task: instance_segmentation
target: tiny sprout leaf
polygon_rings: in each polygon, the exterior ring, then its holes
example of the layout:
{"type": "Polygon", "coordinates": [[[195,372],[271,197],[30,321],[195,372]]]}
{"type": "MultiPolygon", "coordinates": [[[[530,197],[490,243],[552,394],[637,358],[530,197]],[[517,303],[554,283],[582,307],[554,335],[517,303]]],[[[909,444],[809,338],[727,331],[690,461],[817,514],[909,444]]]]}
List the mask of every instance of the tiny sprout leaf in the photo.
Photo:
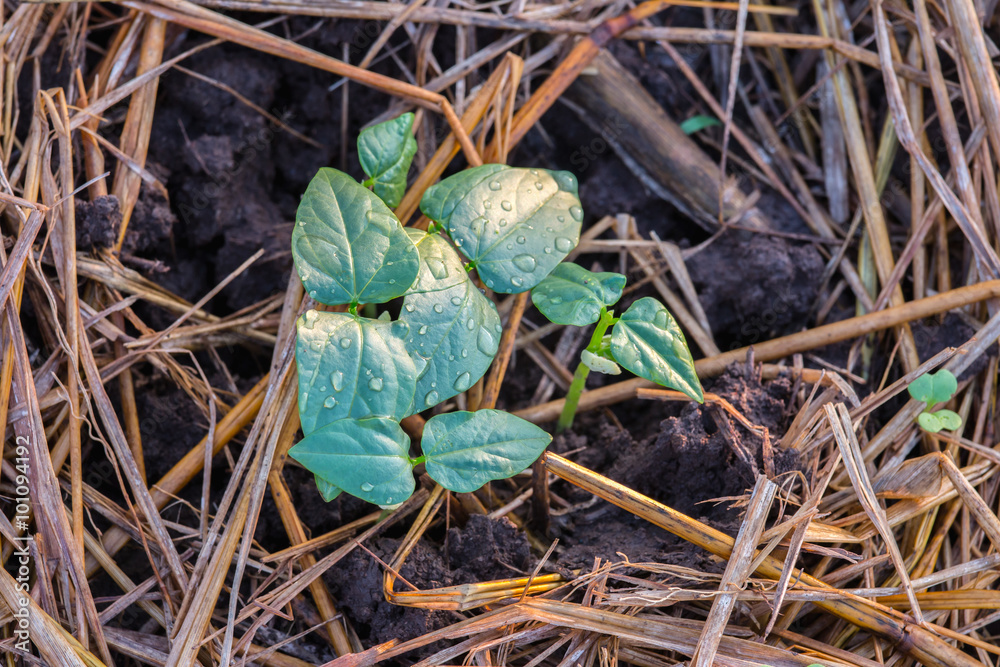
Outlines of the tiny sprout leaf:
{"type": "Polygon", "coordinates": [[[333,500],[341,494],[342,490],[338,487],[329,482],[318,475],[315,475],[315,481],[319,492],[325,501],[329,502],[333,500]]]}
{"type": "Polygon", "coordinates": [[[309,296],[322,303],[336,305],[364,302],[382,303],[402,295],[415,280],[418,269],[418,259],[412,242],[394,215],[380,198],[342,172],[323,167],[311,181],[300,203],[292,236],[292,252],[296,268],[309,296]]]}
{"type": "Polygon", "coordinates": [[[584,326],[594,323],[599,319],[601,307],[614,305],[620,298],[626,282],[626,276],[616,273],[594,273],[576,264],[565,262],[560,264],[531,291],[533,305],[548,319],[557,324],[584,326]]]}
{"type": "Polygon", "coordinates": [[[591,370],[609,375],[617,375],[621,374],[621,369],[618,364],[611,360],[593,353],[588,350],[581,351],[581,360],[584,365],[591,370]]]}
{"type": "Polygon", "coordinates": [[[410,439],[395,420],[383,418],[343,419],[329,424],[311,433],[289,450],[289,455],[317,476],[353,495],[373,504],[389,505],[406,500],[413,493],[415,482],[408,454],[410,439]]]}
{"type": "Polygon", "coordinates": [[[681,391],[700,403],[704,401],[704,394],[694,366],[693,360],[682,332],[669,311],[658,301],[651,297],[645,297],[633,303],[623,314],[612,330],[611,351],[615,360],[632,373],[663,386],[681,391]]]}
{"type": "Polygon", "coordinates": [[[405,192],[407,173],[417,149],[417,143],[411,132],[414,120],[414,113],[406,113],[394,119],[375,125],[364,130],[359,134],[357,143],[359,160],[364,171],[370,178],[375,192],[391,209],[398,206],[405,192]]]}
{"type": "Polygon", "coordinates": [[[948,400],[952,397],[957,390],[957,380],[953,373],[944,368],[935,373],[927,373],[915,379],[908,387],[908,391],[912,398],[926,403],[929,407],[948,400]]]}
{"type": "Polygon", "coordinates": [[[456,412],[441,414],[429,419],[424,428],[421,446],[426,459],[426,470],[431,477],[447,489],[458,492],[473,492],[489,481],[506,478],[521,472],[539,457],[551,440],[551,436],[533,424],[506,412],[496,410],[484,409],[476,412],[456,412]]]}
{"type": "Polygon", "coordinates": [[[719,120],[711,116],[703,115],[695,115],[682,122],[679,127],[685,134],[690,135],[712,126],[721,126],[722,124],[719,120]]]}
{"type": "Polygon", "coordinates": [[[445,238],[437,234],[424,234],[413,229],[411,236],[415,241],[422,262],[416,283],[404,299],[400,319],[409,325],[409,335],[406,341],[407,348],[414,359],[427,365],[417,378],[414,411],[422,411],[468,389],[485,374],[496,353],[501,331],[501,321],[494,304],[479,291],[469,278],[458,255],[445,238]]]}
{"type": "Polygon", "coordinates": [[[385,417],[400,419],[410,414],[415,392],[417,368],[407,351],[405,343],[409,328],[405,322],[385,322],[342,313],[332,313],[309,310],[299,319],[296,355],[299,381],[299,407],[302,430],[306,435],[327,424],[344,418],[385,417]]]}
{"type": "Polygon", "coordinates": [[[933,433],[939,432],[943,427],[943,425],[938,417],[936,413],[923,412],[917,417],[918,424],[926,431],[933,433]]]}
{"type": "Polygon", "coordinates": [[[458,247],[474,264],[485,284],[496,292],[519,293],[531,289],[555,268],[578,243],[583,213],[577,191],[577,180],[571,173],[536,169],[515,168],[496,164],[488,164],[461,172],[442,181],[428,189],[421,201],[421,211],[434,221],[443,225],[458,247]]]}
{"type": "Polygon", "coordinates": [[[933,413],[941,425],[941,429],[951,430],[955,430],[961,427],[962,423],[962,419],[960,415],[951,410],[943,409],[933,413]]]}

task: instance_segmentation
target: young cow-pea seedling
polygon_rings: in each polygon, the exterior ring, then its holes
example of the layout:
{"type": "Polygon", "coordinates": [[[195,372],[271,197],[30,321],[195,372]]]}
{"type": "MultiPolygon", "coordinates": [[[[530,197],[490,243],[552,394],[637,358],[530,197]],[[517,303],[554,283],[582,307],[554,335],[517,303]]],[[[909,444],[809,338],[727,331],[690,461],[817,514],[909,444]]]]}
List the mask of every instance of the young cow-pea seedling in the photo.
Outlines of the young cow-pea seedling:
{"type": "Polygon", "coordinates": [[[470,279],[472,269],[496,293],[523,293],[538,284],[577,245],[583,214],[572,174],[489,164],[460,173],[429,188],[420,208],[434,222],[431,233],[403,228],[388,206],[400,202],[415,146],[410,132],[414,118],[410,113],[362,132],[358,142],[360,160],[368,178],[363,184],[334,169],[320,169],[301,200],[292,237],[292,250],[297,271],[309,296],[320,304],[347,306],[347,312],[307,311],[298,321],[297,351],[300,421],[305,438],[288,453],[315,474],[318,487],[328,501],[344,491],[381,506],[402,503],[415,489],[413,468],[423,462],[429,475],[450,490],[467,492],[522,471],[542,453],[552,437],[535,425],[502,411],[455,412],[433,416],[424,427],[420,455],[410,457],[410,440],[399,424],[407,416],[433,407],[468,389],[484,375],[497,351],[502,326],[495,305],[470,279]],[[398,319],[391,320],[387,311],[375,320],[358,314],[358,305],[385,303],[402,297],[398,319]]]}
{"type": "Polygon", "coordinates": [[[619,300],[626,278],[617,274],[593,274],[573,264],[560,264],[578,242],[583,216],[575,177],[570,173],[487,164],[454,175],[427,189],[419,208],[433,223],[429,232],[403,228],[389,207],[398,205],[405,190],[406,177],[416,146],[411,135],[413,116],[408,114],[361,132],[358,142],[360,161],[368,179],[361,184],[336,169],[321,169],[309,186],[298,208],[292,239],[293,259],[308,296],[322,304],[347,307],[347,313],[309,310],[299,319],[296,354],[299,382],[299,410],[304,439],[288,452],[314,474],[321,494],[329,501],[343,491],[382,506],[398,505],[416,488],[412,468],[423,463],[432,479],[452,491],[467,492],[522,471],[538,457],[552,439],[543,429],[506,412],[489,409],[435,415],[424,424],[420,455],[410,456],[410,440],[399,424],[405,417],[434,407],[468,389],[484,375],[496,354],[502,329],[496,306],[469,277],[473,270],[490,291],[511,294],[532,290],[536,306],[553,321],[580,326],[599,323],[567,398],[571,420],[589,368],[615,373],[619,363],[638,375],[702,400],[702,392],[683,335],[666,309],[652,298],[638,300],[618,319],[607,308],[619,300]],[[403,298],[396,321],[385,311],[377,320],[358,315],[358,305],[384,303],[403,298]]]}
{"type": "Polygon", "coordinates": [[[695,370],[693,360],[682,332],[668,310],[657,299],[646,297],[636,300],[618,319],[608,308],[620,300],[627,277],[616,273],[593,273],[571,262],[560,265],[532,291],[532,301],[541,313],[551,321],[558,324],[585,326],[596,323],[596,327],[576,369],[557,427],[558,432],[571,427],[590,370],[616,375],[621,372],[619,364],[634,374],[663,386],[679,390],[699,402],[703,402],[704,394],[695,370]]]}
{"type": "Polygon", "coordinates": [[[958,429],[962,423],[961,416],[953,411],[945,409],[931,412],[930,408],[936,404],[945,402],[952,398],[957,390],[957,379],[950,371],[943,369],[935,373],[927,373],[917,378],[909,384],[908,391],[912,398],[926,404],[924,411],[917,418],[918,424],[925,430],[931,433],[937,433],[943,429],[952,430],[958,429]]]}

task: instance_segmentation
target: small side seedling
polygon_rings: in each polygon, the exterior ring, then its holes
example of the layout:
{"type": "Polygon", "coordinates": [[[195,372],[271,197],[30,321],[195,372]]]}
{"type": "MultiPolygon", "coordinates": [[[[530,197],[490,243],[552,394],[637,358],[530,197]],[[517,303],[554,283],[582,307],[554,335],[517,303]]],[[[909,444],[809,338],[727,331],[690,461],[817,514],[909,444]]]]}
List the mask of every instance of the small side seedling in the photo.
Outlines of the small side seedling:
{"type": "Polygon", "coordinates": [[[534,288],[578,244],[582,215],[575,177],[568,173],[490,164],[462,172],[426,190],[420,209],[434,222],[429,233],[403,227],[390,209],[400,201],[416,146],[411,135],[412,113],[362,131],[358,141],[359,158],[368,179],[361,183],[335,169],[321,169],[309,186],[298,208],[291,246],[295,265],[309,297],[322,304],[347,306],[347,312],[306,311],[297,323],[298,404],[304,438],[288,453],[315,474],[319,491],[329,501],[343,491],[385,507],[401,503],[414,491],[413,467],[424,464],[429,475],[449,490],[465,492],[524,471],[545,449],[552,437],[537,426],[498,409],[439,414],[426,421],[419,455],[410,457],[410,440],[399,424],[407,416],[433,407],[468,389],[484,375],[497,351],[502,329],[496,307],[470,279],[472,270],[495,292],[518,293],[534,288]],[[385,303],[402,297],[398,320],[391,320],[388,310],[376,319],[358,315],[359,305],[385,303]]]}
{"type": "Polygon", "coordinates": [[[532,300],[537,309],[552,322],[565,325],[586,326],[596,323],[589,344],[582,353],[557,424],[557,431],[563,431],[571,426],[590,370],[616,375],[621,372],[619,364],[635,374],[662,386],[679,390],[700,403],[704,400],[703,390],[695,370],[693,360],[682,331],[668,310],[657,299],[646,297],[637,300],[618,318],[608,308],[620,300],[627,278],[618,273],[593,273],[571,262],[560,265],[532,291],[532,300]]]}
{"type": "Polygon", "coordinates": [[[908,387],[908,391],[911,397],[926,404],[924,411],[918,416],[917,421],[921,428],[931,433],[937,433],[943,429],[950,430],[958,429],[962,423],[961,417],[953,411],[945,409],[932,412],[929,408],[952,399],[957,390],[957,379],[950,371],[943,369],[935,373],[927,373],[914,380],[908,387]]]}

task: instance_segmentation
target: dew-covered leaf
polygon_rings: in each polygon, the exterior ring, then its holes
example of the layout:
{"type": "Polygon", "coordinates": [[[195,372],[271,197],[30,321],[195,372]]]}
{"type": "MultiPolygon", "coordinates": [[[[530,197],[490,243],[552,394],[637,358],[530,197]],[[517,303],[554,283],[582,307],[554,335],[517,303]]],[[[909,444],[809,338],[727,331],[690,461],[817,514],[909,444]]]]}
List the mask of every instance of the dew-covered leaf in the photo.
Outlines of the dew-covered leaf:
{"type": "Polygon", "coordinates": [[[632,373],[663,386],[683,392],[698,402],[703,402],[704,394],[694,366],[692,357],[683,334],[676,322],[665,306],[652,297],[645,297],[633,303],[623,314],[612,330],[611,351],[615,360],[632,373]]]}
{"type": "Polygon", "coordinates": [[[504,411],[486,409],[473,412],[454,412],[437,415],[426,422],[420,444],[426,460],[426,470],[432,478],[446,488],[458,492],[473,492],[487,482],[512,476],[524,470],[539,457],[551,440],[551,436],[535,425],[504,411]]]}
{"type": "Polygon", "coordinates": [[[443,225],[458,247],[474,264],[485,284],[496,292],[515,293],[527,291],[539,283],[578,243],[583,213],[577,191],[577,179],[569,172],[516,168],[494,164],[488,164],[461,172],[442,181],[428,189],[421,201],[421,211],[431,219],[443,225]]]}
{"type": "Polygon", "coordinates": [[[421,260],[420,273],[411,291],[404,298],[400,319],[410,325],[406,346],[416,361],[427,363],[416,383],[414,411],[424,410],[468,389],[485,374],[497,351],[501,329],[501,322],[494,304],[479,291],[469,278],[458,255],[445,238],[438,234],[424,234],[416,243],[421,260]]]}
{"type": "Polygon", "coordinates": [[[929,406],[949,400],[957,390],[957,380],[953,373],[944,368],[934,373],[925,373],[909,384],[908,391],[913,399],[924,402],[929,406]]]}
{"type": "Polygon", "coordinates": [[[411,132],[414,119],[414,113],[406,113],[394,119],[375,125],[364,130],[358,136],[358,156],[363,170],[367,174],[376,194],[392,209],[398,206],[405,192],[407,173],[417,149],[417,143],[411,132]]]}
{"type": "Polygon", "coordinates": [[[343,490],[318,475],[314,475],[317,488],[324,501],[329,502],[338,497],[343,490]]]}
{"type": "Polygon", "coordinates": [[[415,487],[411,461],[408,454],[410,439],[395,420],[385,418],[340,419],[314,431],[289,450],[289,455],[318,477],[350,494],[375,504],[388,505],[404,501],[411,495],[415,487]]]}
{"type": "Polygon", "coordinates": [[[309,310],[299,320],[296,356],[299,382],[299,407],[302,430],[306,435],[327,424],[344,418],[383,417],[401,419],[411,413],[418,370],[405,347],[409,327],[404,321],[387,322],[341,313],[332,313],[309,310]]]}
{"type": "Polygon", "coordinates": [[[335,169],[322,168],[311,181],[298,207],[292,238],[292,252],[296,268],[309,296],[322,303],[336,305],[364,302],[369,303],[382,303],[402,295],[412,284],[418,269],[417,255],[412,242],[394,215],[380,198],[347,175],[335,169]]]}
{"type": "Polygon", "coordinates": [[[621,274],[608,272],[594,273],[574,263],[562,262],[531,291],[532,302],[541,313],[552,322],[565,325],[584,326],[594,323],[599,319],[601,307],[614,305],[620,298],[626,282],[626,277],[621,274]]]}

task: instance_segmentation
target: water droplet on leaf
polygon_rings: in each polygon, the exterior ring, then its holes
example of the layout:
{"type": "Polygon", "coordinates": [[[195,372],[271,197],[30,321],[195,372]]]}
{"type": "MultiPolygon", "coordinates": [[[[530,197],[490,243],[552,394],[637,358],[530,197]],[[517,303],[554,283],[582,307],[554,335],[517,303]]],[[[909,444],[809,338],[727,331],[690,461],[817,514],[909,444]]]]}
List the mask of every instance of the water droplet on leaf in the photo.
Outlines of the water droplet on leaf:
{"type": "Polygon", "coordinates": [[[502,188],[500,181],[496,180],[489,182],[489,186],[490,190],[494,191],[498,191],[502,188]]]}
{"type": "Polygon", "coordinates": [[[441,280],[445,279],[448,275],[448,269],[444,262],[440,258],[432,257],[427,257],[426,263],[431,273],[436,279],[441,280]]]}
{"type": "Polygon", "coordinates": [[[343,389],[344,383],[344,377],[342,371],[336,371],[331,374],[331,382],[334,390],[339,392],[343,389]]]}
{"type": "Polygon", "coordinates": [[[504,200],[501,203],[501,207],[506,211],[511,211],[512,209],[512,205],[510,201],[504,200]]]}
{"type": "Polygon", "coordinates": [[[523,244],[522,245],[526,243],[526,237],[522,236],[518,236],[515,241],[519,244],[523,244]]]}
{"type": "Polygon", "coordinates": [[[345,338],[341,338],[340,343],[339,343],[341,347],[345,349],[349,348],[352,344],[352,339],[347,337],[343,337],[345,338]]]}
{"type": "Polygon", "coordinates": [[[528,273],[534,272],[537,264],[535,259],[532,255],[526,254],[515,256],[512,261],[517,268],[528,273]]]}
{"type": "Polygon", "coordinates": [[[451,298],[451,303],[456,306],[460,306],[462,303],[462,298],[457,296],[451,298]]]}
{"type": "Polygon", "coordinates": [[[563,237],[557,237],[555,240],[555,246],[557,250],[564,253],[568,253],[573,247],[573,242],[569,238],[563,237]]]}
{"type": "Polygon", "coordinates": [[[497,344],[495,338],[490,332],[483,328],[481,328],[477,339],[477,347],[482,353],[488,356],[494,355],[497,349],[497,344]]]}
{"type": "Polygon", "coordinates": [[[432,390],[426,394],[425,399],[425,404],[428,406],[432,406],[437,404],[439,396],[439,392],[432,390]]]}
{"type": "Polygon", "coordinates": [[[434,304],[433,309],[436,313],[440,313],[439,314],[443,312],[443,306],[440,304],[434,304]]]}
{"type": "Polygon", "coordinates": [[[471,377],[468,372],[464,372],[460,375],[459,375],[454,384],[454,389],[457,391],[466,391],[471,385],[471,377]]]}
{"type": "Polygon", "coordinates": [[[314,310],[310,310],[305,313],[304,318],[304,324],[305,328],[312,330],[318,318],[318,312],[314,310]]]}
{"type": "Polygon", "coordinates": [[[384,383],[382,378],[375,377],[368,381],[368,385],[369,389],[375,392],[379,392],[383,389],[384,383]]]}
{"type": "Polygon", "coordinates": [[[368,482],[365,482],[360,485],[361,490],[365,492],[369,492],[373,490],[374,489],[374,485],[368,482]]]}
{"type": "Polygon", "coordinates": [[[575,205],[570,207],[569,211],[571,216],[577,221],[582,221],[583,217],[583,211],[581,207],[575,205]]]}
{"type": "Polygon", "coordinates": [[[336,399],[332,396],[329,396],[325,399],[323,404],[325,408],[331,408],[336,407],[337,403],[336,399]]]}

